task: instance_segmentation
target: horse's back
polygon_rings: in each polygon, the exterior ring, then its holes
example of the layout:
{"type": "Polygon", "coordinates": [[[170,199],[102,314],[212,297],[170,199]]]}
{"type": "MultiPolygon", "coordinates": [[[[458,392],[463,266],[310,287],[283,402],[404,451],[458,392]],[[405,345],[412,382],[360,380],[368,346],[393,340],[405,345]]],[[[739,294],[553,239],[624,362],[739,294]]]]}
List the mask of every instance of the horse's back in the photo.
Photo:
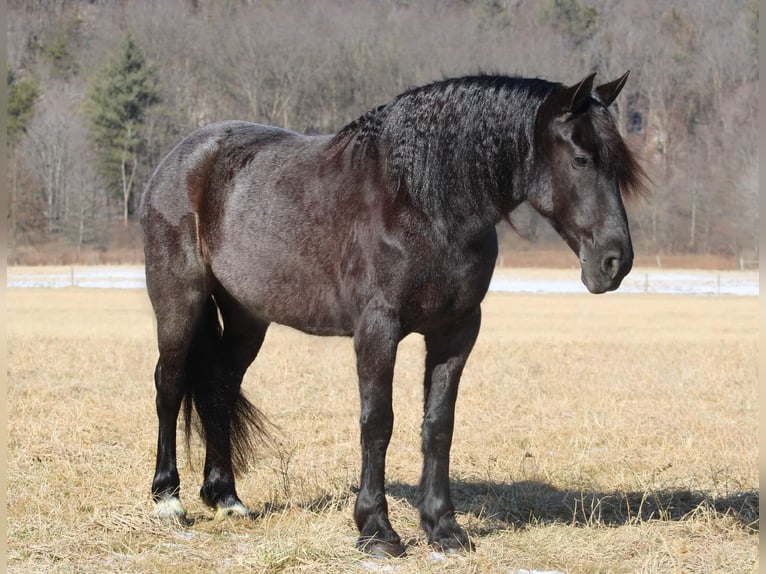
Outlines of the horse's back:
{"type": "Polygon", "coordinates": [[[213,164],[219,159],[224,148],[250,148],[262,146],[281,139],[300,137],[297,133],[285,129],[242,121],[231,120],[214,123],[195,130],[174,147],[158,166],[148,182],[142,198],[141,213],[142,223],[147,216],[149,210],[159,210],[171,219],[178,220],[173,215],[179,216],[194,209],[195,198],[203,184],[207,183],[213,164]]]}

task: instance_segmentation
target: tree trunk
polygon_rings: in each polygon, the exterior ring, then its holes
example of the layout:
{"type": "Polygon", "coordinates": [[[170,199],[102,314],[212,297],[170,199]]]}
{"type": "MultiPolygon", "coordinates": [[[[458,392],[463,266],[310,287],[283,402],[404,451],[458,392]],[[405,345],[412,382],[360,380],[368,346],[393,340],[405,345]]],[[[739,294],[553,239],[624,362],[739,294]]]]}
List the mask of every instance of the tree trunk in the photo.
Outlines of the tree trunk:
{"type": "Polygon", "coordinates": [[[134,154],[129,149],[129,145],[132,135],[132,126],[128,124],[126,137],[122,152],[121,161],[121,169],[123,200],[123,224],[127,227],[129,212],[129,202],[136,170],[137,166],[137,159],[134,154]],[[130,166],[130,174],[127,173],[129,163],[133,165],[130,166]]]}
{"type": "Polygon", "coordinates": [[[14,147],[11,152],[10,170],[11,172],[11,184],[7,207],[8,211],[8,239],[9,243],[8,247],[12,249],[16,246],[16,230],[17,186],[17,156],[14,147]]]}
{"type": "Polygon", "coordinates": [[[691,207],[690,228],[690,232],[688,248],[693,252],[695,249],[696,219],[697,203],[697,199],[696,184],[692,186],[691,197],[691,207]]]}

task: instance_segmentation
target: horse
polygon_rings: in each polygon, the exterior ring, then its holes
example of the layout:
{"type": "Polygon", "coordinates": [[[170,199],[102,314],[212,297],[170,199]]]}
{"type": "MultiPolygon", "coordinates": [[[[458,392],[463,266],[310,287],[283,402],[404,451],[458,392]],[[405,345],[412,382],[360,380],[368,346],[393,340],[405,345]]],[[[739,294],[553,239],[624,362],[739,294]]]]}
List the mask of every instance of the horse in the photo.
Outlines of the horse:
{"type": "Polygon", "coordinates": [[[162,160],[147,183],[140,204],[147,288],[156,319],[159,356],[154,375],[159,426],[155,474],[150,488],[159,517],[186,525],[176,460],[176,423],[183,403],[187,441],[193,411],[206,449],[200,497],[220,518],[251,515],[235,490],[235,473],[242,471],[255,440],[266,432],[266,419],[241,391],[242,377],[260,350],[269,324],[274,321],[312,335],[353,337],[360,400],[361,474],[353,514],[359,533],[356,546],[374,555],[401,556],[406,550],[389,519],[385,488],[385,458],[393,427],[392,382],[398,343],[411,332],[425,339],[424,412],[422,427],[422,473],[417,492],[420,522],[432,547],[452,552],[475,547],[456,519],[449,484],[450,453],[459,380],[480,329],[481,303],[488,289],[498,252],[496,226],[525,200],[551,224],[580,260],[582,282],[592,294],[616,290],[631,268],[634,254],[623,199],[642,192],[645,174],[619,133],[609,108],[624,86],[629,73],[594,88],[595,73],[570,86],[541,79],[482,74],[446,79],[411,89],[360,116],[333,135],[309,136],[285,129],[240,121],[217,122],[190,133],[162,160]]]}

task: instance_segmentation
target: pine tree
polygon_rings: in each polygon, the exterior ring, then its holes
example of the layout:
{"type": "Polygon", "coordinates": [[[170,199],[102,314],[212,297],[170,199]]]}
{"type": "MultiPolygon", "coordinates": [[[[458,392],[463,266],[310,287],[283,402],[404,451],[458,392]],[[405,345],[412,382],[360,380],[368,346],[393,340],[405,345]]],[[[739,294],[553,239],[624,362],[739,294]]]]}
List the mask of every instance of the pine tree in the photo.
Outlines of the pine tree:
{"type": "Polygon", "coordinates": [[[86,111],[90,121],[90,134],[100,161],[100,167],[110,193],[120,198],[123,204],[123,217],[126,224],[129,216],[131,195],[135,186],[135,173],[145,147],[145,137],[143,129],[147,109],[160,101],[160,93],[155,72],[146,62],[140,48],[129,32],[124,38],[119,48],[103,68],[96,73],[89,87],[86,111]]]}
{"type": "Polygon", "coordinates": [[[26,130],[27,125],[33,114],[35,102],[39,94],[39,90],[35,81],[30,78],[19,79],[13,71],[9,68],[7,72],[8,105],[7,112],[7,134],[9,146],[13,147],[17,142],[19,138],[26,130]]]}
{"type": "Polygon", "coordinates": [[[19,78],[15,72],[9,67],[7,71],[7,136],[8,170],[7,174],[8,194],[8,210],[7,215],[8,235],[11,245],[15,245],[18,219],[18,166],[17,145],[26,131],[35,111],[35,106],[40,91],[37,82],[31,78],[19,78]]]}

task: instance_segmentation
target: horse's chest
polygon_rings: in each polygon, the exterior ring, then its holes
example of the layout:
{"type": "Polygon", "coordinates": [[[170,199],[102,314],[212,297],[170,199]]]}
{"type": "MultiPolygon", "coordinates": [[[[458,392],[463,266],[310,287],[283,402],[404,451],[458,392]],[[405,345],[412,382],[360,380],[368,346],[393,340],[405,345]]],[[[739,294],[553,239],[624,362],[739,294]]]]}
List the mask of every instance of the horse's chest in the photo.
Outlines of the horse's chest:
{"type": "Polygon", "coordinates": [[[486,293],[491,275],[491,265],[472,262],[472,264],[450,266],[446,264],[442,267],[431,265],[413,278],[409,291],[403,298],[402,315],[403,323],[410,326],[413,331],[426,330],[430,327],[446,323],[474,309],[480,304],[486,293]]]}
{"type": "Polygon", "coordinates": [[[481,302],[487,291],[497,253],[497,241],[493,230],[477,241],[458,249],[457,242],[450,242],[429,234],[427,229],[420,229],[413,233],[402,234],[378,242],[374,256],[363,263],[367,277],[374,278],[369,290],[363,298],[382,298],[397,311],[405,330],[419,332],[429,330],[458,319],[467,312],[475,309],[481,302]]]}

